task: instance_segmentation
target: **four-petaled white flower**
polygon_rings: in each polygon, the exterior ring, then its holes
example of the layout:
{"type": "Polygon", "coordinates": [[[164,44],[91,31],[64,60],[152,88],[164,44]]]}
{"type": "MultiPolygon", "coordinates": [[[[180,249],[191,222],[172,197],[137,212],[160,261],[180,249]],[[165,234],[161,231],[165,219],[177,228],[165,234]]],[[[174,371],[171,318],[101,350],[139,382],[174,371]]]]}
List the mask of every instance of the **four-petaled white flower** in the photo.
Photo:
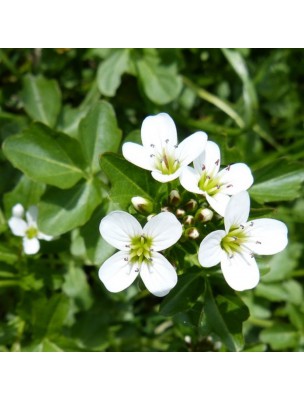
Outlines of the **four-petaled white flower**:
{"type": "Polygon", "coordinates": [[[220,150],[217,144],[211,141],[208,141],[204,152],[197,158],[193,161],[194,167],[186,167],[183,171],[180,177],[180,182],[183,187],[190,192],[204,195],[212,208],[222,216],[224,216],[226,207],[231,196],[248,189],[253,184],[253,178],[249,167],[243,163],[238,163],[228,166],[220,171],[220,150]]]}
{"type": "Polygon", "coordinates": [[[148,290],[155,295],[161,297],[166,295],[177,283],[177,275],[175,269],[163,255],[157,252],[166,249],[177,242],[181,236],[182,232],[182,226],[175,216],[169,212],[163,212],[151,218],[143,228],[137,220],[131,215],[126,212],[120,211],[114,211],[102,219],[100,225],[100,233],[105,240],[120,251],[116,253],[104,262],[99,271],[99,277],[109,291],[115,293],[121,291],[130,286],[139,274],[148,290]]]}
{"type": "Polygon", "coordinates": [[[247,222],[250,208],[250,200],[247,192],[242,192],[231,197],[227,206],[224,218],[225,230],[217,230],[207,235],[202,242],[200,246],[198,255],[200,264],[204,267],[211,267],[221,263],[221,268],[224,276],[228,284],[234,289],[240,291],[253,288],[259,283],[259,270],[255,260],[254,255],[271,255],[281,251],[287,246],[287,228],[285,224],[278,220],[266,218],[258,219],[247,222]]]}
{"type": "Polygon", "coordinates": [[[8,224],[13,234],[17,236],[23,237],[23,247],[24,253],[30,255],[35,254],[39,251],[40,247],[39,240],[44,240],[49,241],[53,239],[53,237],[42,233],[38,230],[37,224],[38,210],[36,206],[31,206],[25,214],[25,221],[23,218],[24,213],[24,209],[22,205],[18,203],[12,209],[12,217],[8,220],[8,224]]]}
{"type": "Polygon", "coordinates": [[[177,133],[175,124],[171,117],[165,113],[161,113],[155,116],[148,116],[143,122],[141,129],[141,137],[143,146],[135,143],[128,142],[123,145],[122,150],[124,157],[130,162],[144,169],[151,171],[154,179],[161,182],[169,182],[179,177],[183,169],[188,165],[204,151],[207,141],[207,137],[206,133],[199,131],[189,136],[178,145],[177,140],[177,133]]]}

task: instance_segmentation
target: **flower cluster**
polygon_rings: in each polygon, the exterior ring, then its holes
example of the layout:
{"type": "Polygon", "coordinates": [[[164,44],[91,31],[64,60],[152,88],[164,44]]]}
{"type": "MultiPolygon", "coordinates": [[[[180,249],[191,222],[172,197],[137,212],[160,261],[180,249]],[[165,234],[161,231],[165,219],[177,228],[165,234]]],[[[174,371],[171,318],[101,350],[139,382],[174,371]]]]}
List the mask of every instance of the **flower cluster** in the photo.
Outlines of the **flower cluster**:
{"type": "MultiPolygon", "coordinates": [[[[248,221],[250,206],[250,200],[247,191],[253,183],[253,177],[250,169],[245,163],[238,163],[221,168],[220,150],[217,144],[208,140],[206,133],[200,131],[193,134],[178,144],[176,126],[168,114],[162,113],[155,116],[149,116],[143,122],[141,130],[142,145],[131,143],[124,143],[122,150],[124,157],[130,162],[151,172],[153,178],[164,183],[179,179],[180,185],[188,192],[193,193],[197,200],[191,198],[186,205],[194,210],[201,199],[223,218],[225,230],[215,230],[204,237],[199,247],[198,258],[201,265],[206,268],[220,264],[224,276],[228,284],[235,290],[244,290],[254,288],[259,283],[259,271],[254,256],[276,254],[287,246],[287,229],[285,224],[273,219],[265,218],[248,221]]],[[[197,210],[195,216],[184,214],[184,210],[175,208],[175,216],[169,208],[165,211],[153,216],[143,228],[135,218],[128,213],[116,211],[103,218],[100,224],[100,233],[106,241],[119,250],[102,265],[99,272],[99,277],[109,291],[117,292],[129,287],[139,274],[148,290],[157,296],[164,296],[177,284],[177,275],[174,268],[160,252],[176,243],[182,235],[183,227],[178,218],[182,221],[189,238],[196,239],[201,236],[199,230],[192,226],[198,217],[206,221],[212,220],[213,212],[205,207],[197,210]]],[[[135,197],[132,202],[136,210],[143,213],[151,213],[154,205],[146,199],[135,197]]],[[[170,191],[169,204],[180,203],[178,190],[170,191]]]]}

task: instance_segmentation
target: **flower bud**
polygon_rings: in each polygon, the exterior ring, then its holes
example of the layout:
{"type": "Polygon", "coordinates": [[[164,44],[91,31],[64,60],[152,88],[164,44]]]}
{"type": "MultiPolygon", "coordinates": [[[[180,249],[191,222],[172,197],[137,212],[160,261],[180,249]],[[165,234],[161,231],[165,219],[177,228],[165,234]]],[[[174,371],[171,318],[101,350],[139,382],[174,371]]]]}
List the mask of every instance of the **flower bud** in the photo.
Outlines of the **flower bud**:
{"type": "Polygon", "coordinates": [[[171,191],[169,195],[169,203],[174,206],[178,206],[179,205],[181,201],[181,197],[178,191],[174,189],[174,190],[171,191]]]}
{"type": "Polygon", "coordinates": [[[145,198],[138,196],[131,198],[132,205],[134,206],[135,210],[142,214],[150,214],[153,210],[153,203],[149,200],[145,198]]]}
{"type": "Polygon", "coordinates": [[[164,212],[170,212],[171,211],[169,207],[167,206],[163,206],[162,208],[161,206],[161,211],[164,212]]]}
{"type": "Polygon", "coordinates": [[[185,205],[186,206],[184,206],[187,211],[193,211],[197,209],[198,204],[196,200],[194,199],[192,199],[188,201],[185,205]]]}
{"type": "Polygon", "coordinates": [[[207,208],[203,208],[205,209],[199,209],[196,214],[195,217],[197,219],[202,222],[206,222],[210,221],[213,217],[214,214],[213,211],[207,208]]]}
{"type": "Polygon", "coordinates": [[[185,225],[192,225],[194,222],[194,217],[191,215],[186,215],[183,219],[184,226],[185,225]]]}
{"type": "Polygon", "coordinates": [[[151,214],[147,216],[147,221],[150,221],[152,217],[153,218],[156,214],[151,214]]]}
{"type": "Polygon", "coordinates": [[[177,219],[178,218],[182,218],[184,217],[186,213],[185,210],[181,209],[177,209],[176,212],[177,219]]]}
{"type": "Polygon", "coordinates": [[[24,209],[22,205],[19,203],[15,205],[12,209],[12,214],[13,216],[18,218],[22,218],[24,213],[24,209]]]}
{"type": "Polygon", "coordinates": [[[196,227],[192,227],[187,229],[186,228],[185,235],[185,236],[189,238],[190,239],[194,240],[198,238],[200,236],[199,232],[196,227]]]}

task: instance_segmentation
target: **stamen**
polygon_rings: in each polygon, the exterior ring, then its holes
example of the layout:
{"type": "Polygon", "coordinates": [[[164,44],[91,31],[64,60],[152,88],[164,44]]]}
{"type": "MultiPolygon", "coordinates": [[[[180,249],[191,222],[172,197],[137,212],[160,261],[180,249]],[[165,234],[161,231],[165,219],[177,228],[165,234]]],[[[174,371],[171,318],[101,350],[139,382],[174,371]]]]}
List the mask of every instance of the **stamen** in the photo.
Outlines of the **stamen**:
{"type": "Polygon", "coordinates": [[[230,184],[225,187],[227,188],[233,187],[233,184],[230,184]]]}
{"type": "Polygon", "coordinates": [[[230,167],[232,166],[228,165],[226,168],[227,171],[230,171],[230,167]]]}
{"type": "Polygon", "coordinates": [[[155,157],[155,154],[150,154],[151,159],[153,157],[155,157]]]}
{"type": "Polygon", "coordinates": [[[232,254],[230,254],[229,257],[231,259],[235,256],[232,254]]]}
{"type": "Polygon", "coordinates": [[[240,228],[243,229],[245,228],[244,225],[240,225],[240,228]]]}
{"type": "Polygon", "coordinates": [[[256,244],[263,244],[259,241],[256,241],[256,244]]]}
{"type": "Polygon", "coordinates": [[[124,261],[128,261],[128,257],[126,257],[125,256],[124,261]]]}
{"type": "Polygon", "coordinates": [[[168,144],[169,143],[169,139],[166,139],[165,142],[166,143],[168,144]]]}
{"type": "Polygon", "coordinates": [[[254,253],[250,253],[250,257],[253,258],[254,258],[254,253]]]}
{"type": "Polygon", "coordinates": [[[202,166],[202,170],[203,172],[206,168],[205,164],[203,164],[202,166]]]}
{"type": "Polygon", "coordinates": [[[130,245],[125,245],[126,248],[130,248],[130,245]]]}
{"type": "Polygon", "coordinates": [[[139,272],[139,269],[137,268],[133,271],[138,272],[139,272]]]}
{"type": "Polygon", "coordinates": [[[249,225],[252,227],[254,224],[254,222],[252,220],[249,225]]]}
{"type": "Polygon", "coordinates": [[[155,145],[154,144],[150,144],[150,147],[155,148],[155,145]]]}
{"type": "Polygon", "coordinates": [[[214,163],[218,166],[219,164],[220,159],[219,161],[219,159],[214,163]]]}
{"type": "Polygon", "coordinates": [[[177,149],[178,147],[177,143],[175,146],[174,144],[174,148],[177,149]]]}

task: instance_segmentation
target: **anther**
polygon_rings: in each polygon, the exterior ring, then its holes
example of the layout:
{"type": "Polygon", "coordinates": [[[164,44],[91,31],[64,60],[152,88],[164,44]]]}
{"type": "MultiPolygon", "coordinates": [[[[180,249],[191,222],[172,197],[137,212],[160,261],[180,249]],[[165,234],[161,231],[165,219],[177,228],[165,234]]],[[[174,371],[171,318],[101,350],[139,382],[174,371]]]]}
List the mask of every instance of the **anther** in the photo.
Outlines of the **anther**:
{"type": "Polygon", "coordinates": [[[235,236],[233,236],[233,239],[236,241],[239,239],[235,236]]]}
{"type": "Polygon", "coordinates": [[[212,178],[208,175],[207,174],[206,179],[210,179],[209,180],[212,178]]]}
{"type": "Polygon", "coordinates": [[[230,254],[229,257],[231,259],[235,256],[232,254],[230,254]]]}
{"type": "Polygon", "coordinates": [[[177,143],[175,146],[174,144],[174,148],[177,149],[178,147],[177,143]]]}
{"type": "Polygon", "coordinates": [[[139,269],[137,268],[133,271],[138,272],[139,272],[139,269]]]}
{"type": "Polygon", "coordinates": [[[152,262],[154,260],[151,258],[149,258],[149,261],[152,262]]]}
{"type": "Polygon", "coordinates": [[[150,147],[154,148],[156,146],[154,144],[150,144],[150,147]]]}
{"type": "Polygon", "coordinates": [[[240,225],[240,228],[243,229],[244,229],[244,225],[240,225]]]}
{"type": "Polygon", "coordinates": [[[150,154],[151,159],[153,157],[155,157],[155,154],[150,154]]]}
{"type": "Polygon", "coordinates": [[[231,166],[229,164],[226,168],[227,171],[229,171],[231,166]]]}
{"type": "Polygon", "coordinates": [[[256,241],[256,244],[261,244],[261,242],[260,241],[256,241]]]}
{"type": "Polygon", "coordinates": [[[252,220],[250,223],[251,228],[254,224],[254,222],[252,220]]]}
{"type": "Polygon", "coordinates": [[[219,159],[214,163],[218,166],[219,164],[220,159],[219,161],[219,159]]]}
{"type": "Polygon", "coordinates": [[[231,184],[227,185],[226,188],[229,188],[234,186],[231,184]]]}
{"type": "Polygon", "coordinates": [[[250,253],[250,257],[253,258],[254,258],[254,253],[250,253]]]}
{"type": "Polygon", "coordinates": [[[219,184],[216,186],[218,190],[219,188],[220,190],[220,185],[219,184]]]}
{"type": "Polygon", "coordinates": [[[125,256],[124,261],[128,261],[128,258],[126,257],[125,256]]]}
{"type": "Polygon", "coordinates": [[[127,248],[131,248],[129,247],[131,246],[126,244],[125,247],[127,248]]]}
{"type": "Polygon", "coordinates": [[[202,170],[203,172],[206,168],[205,164],[203,164],[202,166],[202,170]]]}
{"type": "Polygon", "coordinates": [[[166,139],[165,142],[166,143],[168,144],[169,143],[169,139],[166,139]]]}

